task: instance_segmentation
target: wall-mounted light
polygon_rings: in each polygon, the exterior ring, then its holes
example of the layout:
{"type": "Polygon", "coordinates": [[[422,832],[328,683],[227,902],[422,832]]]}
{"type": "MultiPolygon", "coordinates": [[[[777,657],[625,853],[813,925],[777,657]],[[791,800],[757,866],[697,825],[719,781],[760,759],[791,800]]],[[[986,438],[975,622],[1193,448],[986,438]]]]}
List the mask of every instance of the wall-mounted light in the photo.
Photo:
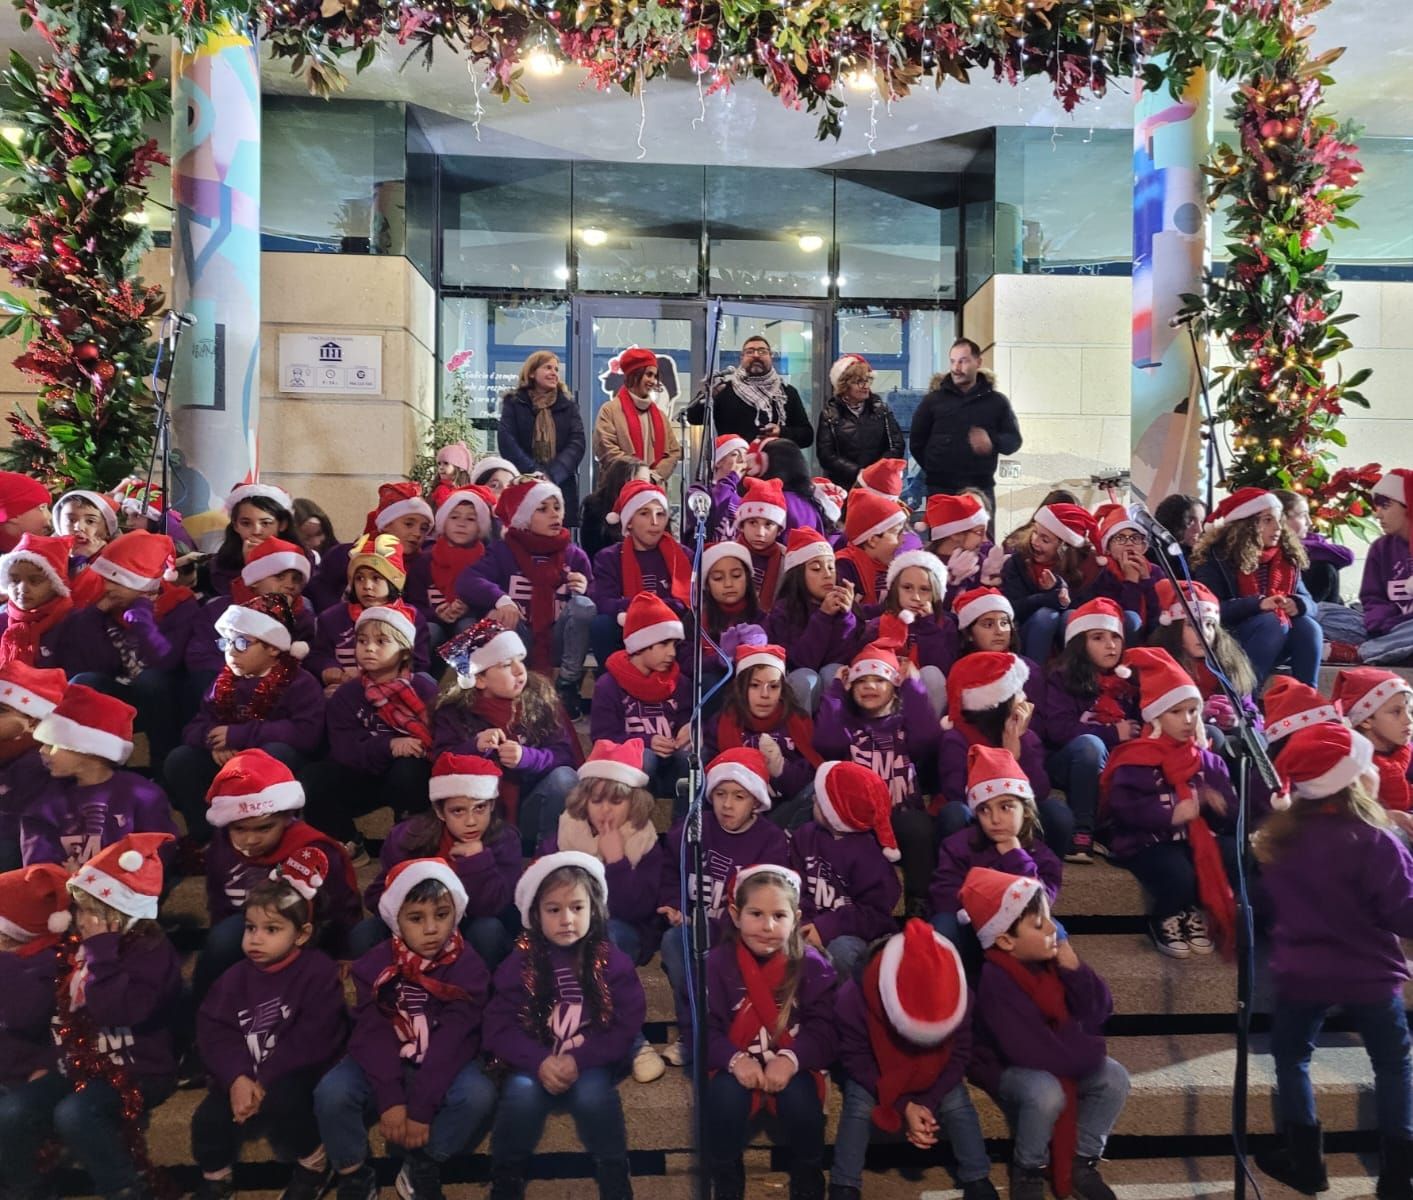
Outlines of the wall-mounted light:
{"type": "Polygon", "coordinates": [[[813,234],[804,234],[798,237],[798,245],[800,250],[806,253],[812,253],[816,252],[822,248],[824,243],[821,236],[813,234]]]}
{"type": "Polygon", "coordinates": [[[533,75],[544,77],[551,77],[561,75],[564,69],[564,61],[544,47],[537,47],[529,53],[526,59],[526,66],[533,75]]]}
{"type": "Polygon", "coordinates": [[[579,230],[579,235],[584,244],[590,246],[601,246],[607,241],[608,235],[606,231],[597,227],[587,227],[579,230]]]}

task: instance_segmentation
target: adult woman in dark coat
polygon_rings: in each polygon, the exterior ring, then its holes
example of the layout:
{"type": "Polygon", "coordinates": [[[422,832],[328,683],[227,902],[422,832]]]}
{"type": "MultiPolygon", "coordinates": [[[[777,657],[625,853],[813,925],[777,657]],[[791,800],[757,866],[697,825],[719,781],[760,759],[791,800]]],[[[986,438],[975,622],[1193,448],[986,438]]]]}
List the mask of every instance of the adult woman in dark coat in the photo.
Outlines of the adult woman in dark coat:
{"type": "Polygon", "coordinates": [[[503,396],[498,433],[498,453],[525,473],[543,473],[563,491],[566,523],[576,524],[579,511],[577,474],[587,446],[585,431],[577,402],[560,378],[560,362],[553,352],[542,350],[533,352],[522,365],[517,389],[503,396]]]}
{"type": "Polygon", "coordinates": [[[858,473],[862,468],[884,458],[906,458],[906,447],[897,420],[887,403],[872,391],[873,371],[866,359],[856,354],[845,354],[829,370],[833,395],[821,406],[816,451],[820,465],[830,480],[847,491],[854,487],[858,473]]]}

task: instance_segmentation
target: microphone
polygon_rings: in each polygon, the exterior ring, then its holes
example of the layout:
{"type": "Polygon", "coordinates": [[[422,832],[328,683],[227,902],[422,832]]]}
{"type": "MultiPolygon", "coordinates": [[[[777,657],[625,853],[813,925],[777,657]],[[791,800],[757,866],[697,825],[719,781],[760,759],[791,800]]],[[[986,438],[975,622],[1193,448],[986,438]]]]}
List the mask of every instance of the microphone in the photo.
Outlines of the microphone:
{"type": "Polygon", "coordinates": [[[1141,504],[1136,504],[1130,507],[1130,516],[1144,531],[1152,542],[1161,545],[1170,557],[1178,558],[1183,556],[1184,551],[1180,544],[1170,531],[1164,526],[1141,504]]]}
{"type": "Polygon", "coordinates": [[[170,310],[170,315],[178,324],[184,327],[194,326],[198,323],[197,319],[194,315],[174,310],[170,310]]]}
{"type": "Polygon", "coordinates": [[[698,521],[705,521],[711,513],[711,497],[706,491],[695,487],[688,494],[687,503],[690,510],[698,521]]]}
{"type": "Polygon", "coordinates": [[[1170,329],[1175,329],[1190,325],[1197,321],[1202,319],[1204,315],[1201,310],[1194,310],[1176,315],[1170,318],[1167,324],[1170,329]]]}

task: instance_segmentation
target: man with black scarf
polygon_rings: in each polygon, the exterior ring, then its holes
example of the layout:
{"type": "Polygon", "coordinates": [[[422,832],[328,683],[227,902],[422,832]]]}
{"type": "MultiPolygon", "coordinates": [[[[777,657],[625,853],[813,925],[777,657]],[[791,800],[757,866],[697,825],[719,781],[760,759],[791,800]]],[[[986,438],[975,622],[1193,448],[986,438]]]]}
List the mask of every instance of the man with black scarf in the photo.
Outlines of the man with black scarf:
{"type": "MultiPolygon", "coordinates": [[[[715,435],[735,434],[751,442],[763,437],[782,437],[805,449],[811,446],[814,436],[810,419],[797,390],[782,380],[774,368],[772,348],[764,336],[754,335],[742,345],[740,364],[733,370],[713,377],[709,382],[713,389],[713,421],[715,435]]],[[[697,425],[704,424],[706,399],[700,395],[688,410],[688,422],[697,425]]]]}

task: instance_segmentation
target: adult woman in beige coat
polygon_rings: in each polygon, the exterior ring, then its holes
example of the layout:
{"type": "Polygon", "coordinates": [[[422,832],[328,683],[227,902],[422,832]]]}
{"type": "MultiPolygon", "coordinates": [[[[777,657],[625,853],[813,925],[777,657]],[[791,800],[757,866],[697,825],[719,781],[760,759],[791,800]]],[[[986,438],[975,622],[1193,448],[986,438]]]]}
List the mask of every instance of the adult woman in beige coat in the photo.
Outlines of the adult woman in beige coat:
{"type": "Polygon", "coordinates": [[[658,387],[657,357],[651,350],[634,347],[620,355],[619,365],[624,377],[624,385],[615,397],[602,406],[595,421],[593,436],[593,450],[600,469],[621,458],[647,465],[659,482],[665,482],[675,471],[682,456],[680,442],[666,414],[652,398],[658,387]]]}

